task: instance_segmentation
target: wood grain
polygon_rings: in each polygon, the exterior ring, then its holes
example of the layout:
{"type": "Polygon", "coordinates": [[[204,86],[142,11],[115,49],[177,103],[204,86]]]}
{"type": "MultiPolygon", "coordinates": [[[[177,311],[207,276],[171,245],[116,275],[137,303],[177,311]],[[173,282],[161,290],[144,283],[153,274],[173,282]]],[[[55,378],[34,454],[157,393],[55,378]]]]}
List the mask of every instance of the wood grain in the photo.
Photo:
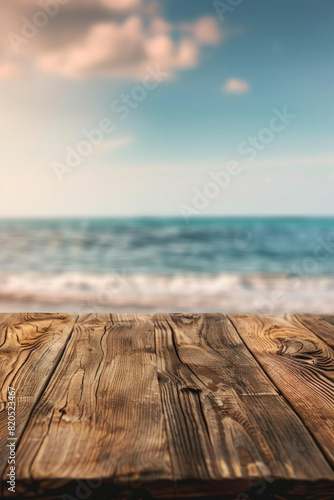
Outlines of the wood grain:
{"type": "Polygon", "coordinates": [[[334,315],[332,314],[322,314],[321,317],[322,318],[324,319],[332,325],[334,326],[334,315]]]}
{"type": "Polygon", "coordinates": [[[35,486],[39,495],[50,488],[69,487],[69,482],[84,478],[129,484],[144,478],[150,483],[158,479],[162,482],[171,477],[171,468],[157,378],[153,323],[149,316],[117,315],[86,315],[81,316],[75,327],[73,335],[49,385],[35,408],[20,444],[17,457],[17,468],[18,486],[22,493],[35,486]]]}
{"type": "Polygon", "coordinates": [[[291,405],[295,410],[313,435],[326,456],[330,464],[334,467],[334,354],[332,349],[307,328],[306,329],[294,315],[274,315],[231,314],[229,317],[247,346],[291,405]]]}
{"type": "MultiPolygon", "coordinates": [[[[71,315],[0,315],[0,369],[3,391],[11,383],[17,389],[19,440],[16,461],[16,494],[29,497],[69,500],[74,498],[101,499],[206,498],[230,500],[288,500],[332,500],[334,487],[333,458],[333,377],[333,349],[319,338],[328,330],[326,323],[320,335],[311,333],[318,319],[305,326],[313,318],[290,315],[230,315],[231,320],[221,314],[160,314],[153,318],[146,314],[82,314],[78,319],[71,315]]],[[[1,425],[0,438],[7,437],[7,425],[1,425]]],[[[2,394],[1,419],[7,404],[2,394]]],[[[15,498],[3,485],[2,495],[15,498]]],[[[2,475],[3,484],[6,479],[6,469],[2,475]]],[[[330,326],[330,316],[325,321],[330,326]]]]}
{"type": "Polygon", "coordinates": [[[304,314],[299,314],[295,316],[300,320],[300,322],[307,327],[331,347],[334,348],[334,316],[326,315],[304,314]]]}
{"type": "Polygon", "coordinates": [[[308,480],[323,477],[334,477],[331,469],[309,433],[249,352],[228,319],[220,314],[203,315],[199,314],[160,314],[155,316],[156,344],[160,387],[175,480],[194,478],[211,481],[211,489],[215,483],[224,485],[224,490],[227,494],[228,481],[255,477],[308,480]]]}
{"type": "Polygon", "coordinates": [[[15,435],[18,441],[28,420],[35,403],[39,398],[62,353],[69,338],[76,319],[76,315],[62,314],[0,314],[0,381],[1,386],[0,407],[0,478],[6,465],[8,457],[7,438],[9,437],[7,424],[8,418],[7,410],[8,404],[8,387],[14,387],[16,391],[15,401],[16,405],[16,428],[15,435]]]}

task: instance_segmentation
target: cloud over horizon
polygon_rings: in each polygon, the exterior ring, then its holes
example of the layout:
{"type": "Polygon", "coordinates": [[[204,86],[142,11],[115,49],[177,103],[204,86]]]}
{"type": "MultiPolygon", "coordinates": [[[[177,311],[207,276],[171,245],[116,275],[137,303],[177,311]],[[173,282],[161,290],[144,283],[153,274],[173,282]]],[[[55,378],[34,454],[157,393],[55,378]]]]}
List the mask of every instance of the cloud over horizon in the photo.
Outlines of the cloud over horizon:
{"type": "Polygon", "coordinates": [[[162,16],[158,2],[139,0],[73,0],[68,3],[63,0],[63,5],[54,0],[55,10],[48,11],[40,6],[50,4],[34,0],[17,0],[16,2],[2,7],[3,12],[0,21],[0,49],[4,61],[0,66],[0,78],[8,78],[26,69],[71,78],[100,77],[125,78],[137,80],[143,77],[147,66],[159,65],[173,78],[178,70],[196,67],[200,62],[201,54],[204,47],[218,45],[222,38],[221,26],[213,16],[203,16],[190,23],[171,23],[162,16]]]}

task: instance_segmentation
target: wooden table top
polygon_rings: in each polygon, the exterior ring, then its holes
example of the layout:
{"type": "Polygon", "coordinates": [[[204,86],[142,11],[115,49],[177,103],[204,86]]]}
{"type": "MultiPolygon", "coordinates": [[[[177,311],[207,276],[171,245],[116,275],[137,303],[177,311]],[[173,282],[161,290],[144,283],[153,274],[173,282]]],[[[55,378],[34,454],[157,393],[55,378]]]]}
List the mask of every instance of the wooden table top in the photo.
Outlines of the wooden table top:
{"type": "Polygon", "coordinates": [[[153,317],[143,314],[0,314],[0,370],[1,374],[0,443],[1,490],[4,497],[81,499],[92,498],[146,499],[168,498],[275,499],[334,499],[334,315],[158,314],[153,317]],[[15,492],[8,490],[10,474],[15,481],[15,492]],[[9,457],[15,455],[15,469],[10,470],[9,457]]]}

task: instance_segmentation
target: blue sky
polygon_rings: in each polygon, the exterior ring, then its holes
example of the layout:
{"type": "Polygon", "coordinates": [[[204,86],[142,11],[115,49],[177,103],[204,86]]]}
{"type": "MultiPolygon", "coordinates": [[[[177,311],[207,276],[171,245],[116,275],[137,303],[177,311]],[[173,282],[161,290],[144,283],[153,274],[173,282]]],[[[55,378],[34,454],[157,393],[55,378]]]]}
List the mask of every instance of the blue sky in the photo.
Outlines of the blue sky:
{"type": "Polygon", "coordinates": [[[212,1],[203,0],[119,1],[117,8],[114,0],[75,0],[61,7],[58,13],[15,51],[9,33],[22,34],[22,16],[32,21],[40,6],[18,0],[15,7],[2,7],[0,81],[1,116],[0,215],[8,216],[180,215],[185,205],[200,215],[267,214],[334,214],[333,88],[334,76],[333,58],[334,40],[333,20],[334,6],[332,1],[245,0],[219,20],[212,1]],[[142,84],[148,67],[159,63],[170,75],[138,102],[124,121],[109,108],[112,103],[142,84]],[[296,117],[259,150],[252,162],[238,151],[239,145],[268,127],[274,111],[285,109],[296,117]],[[65,163],[67,147],[76,149],[85,136],[82,131],[96,129],[104,118],[114,122],[114,130],[74,168],[65,163]],[[225,171],[229,160],[238,162],[241,171],[199,209],[194,201],[195,192],[203,193],[211,181],[210,172],[225,171]],[[68,169],[59,176],[59,165],[68,169]]]}

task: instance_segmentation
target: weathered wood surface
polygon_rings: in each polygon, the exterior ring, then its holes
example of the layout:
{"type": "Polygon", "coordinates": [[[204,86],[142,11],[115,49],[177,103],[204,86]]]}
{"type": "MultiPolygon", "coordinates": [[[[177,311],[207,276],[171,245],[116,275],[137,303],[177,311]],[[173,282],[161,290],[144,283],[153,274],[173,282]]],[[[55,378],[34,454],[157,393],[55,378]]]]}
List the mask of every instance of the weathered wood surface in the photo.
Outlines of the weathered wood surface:
{"type": "Polygon", "coordinates": [[[118,317],[115,322],[109,316],[83,315],[76,324],[73,335],[51,382],[36,406],[20,444],[17,460],[17,477],[27,478],[26,485],[20,484],[19,490],[26,491],[31,483],[41,485],[40,491],[54,487],[64,487],[68,482],[68,478],[88,478],[93,479],[118,477],[121,482],[135,481],[143,477],[148,481],[169,479],[171,475],[171,466],[161,406],[156,368],[154,341],[154,328],[152,319],[144,315],[118,317]]]}
{"type": "Polygon", "coordinates": [[[73,328],[76,316],[65,314],[60,315],[54,314],[0,314],[0,382],[1,386],[0,413],[0,470],[2,475],[8,456],[8,450],[7,446],[8,440],[8,388],[13,386],[16,390],[16,425],[15,436],[18,441],[34,406],[61,356],[73,328]]]}
{"type": "Polygon", "coordinates": [[[297,413],[314,437],[330,463],[334,468],[334,350],[301,323],[295,315],[274,315],[233,314],[229,316],[247,346],[275,384],[297,413]]]}
{"type": "Polygon", "coordinates": [[[300,321],[331,347],[334,348],[334,316],[330,315],[323,315],[301,314],[296,315],[300,321]]]}
{"type": "Polygon", "coordinates": [[[163,397],[163,408],[167,424],[174,469],[178,479],[197,476],[203,479],[232,478],[246,478],[250,476],[281,477],[288,479],[315,479],[321,475],[331,473],[328,465],[306,429],[246,348],[229,320],[221,314],[200,315],[196,314],[156,315],[156,336],[160,387],[163,397]]]}
{"type": "Polygon", "coordinates": [[[0,438],[4,444],[7,438],[6,405],[5,398],[8,385],[13,384],[16,389],[18,440],[16,463],[16,495],[7,491],[5,466],[7,452],[2,445],[2,494],[6,497],[68,498],[164,498],[277,499],[299,498],[331,500],[334,492],[333,451],[333,349],[319,337],[311,318],[277,315],[265,316],[209,314],[160,314],[153,317],[142,314],[83,314],[79,318],[69,315],[0,315],[2,397],[0,438]]]}

